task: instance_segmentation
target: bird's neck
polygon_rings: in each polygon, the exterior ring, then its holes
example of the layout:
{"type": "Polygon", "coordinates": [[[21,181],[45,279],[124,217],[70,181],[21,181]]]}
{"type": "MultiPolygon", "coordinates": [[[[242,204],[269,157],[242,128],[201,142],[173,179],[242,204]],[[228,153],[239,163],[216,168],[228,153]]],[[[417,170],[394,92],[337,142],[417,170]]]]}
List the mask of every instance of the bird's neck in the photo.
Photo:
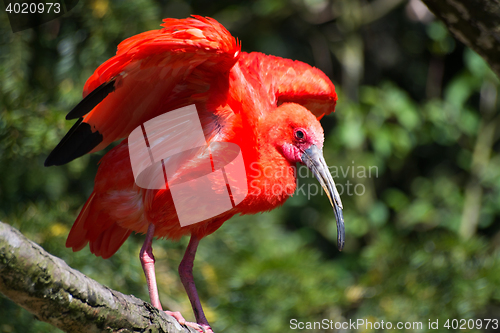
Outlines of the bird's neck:
{"type": "Polygon", "coordinates": [[[248,181],[248,193],[247,197],[242,204],[247,208],[242,210],[242,214],[253,213],[270,210],[283,204],[294,192],[296,188],[296,170],[295,166],[285,159],[282,154],[279,146],[275,145],[270,142],[272,138],[267,128],[261,128],[268,132],[262,132],[258,134],[259,140],[257,140],[254,158],[246,164],[248,181]]]}

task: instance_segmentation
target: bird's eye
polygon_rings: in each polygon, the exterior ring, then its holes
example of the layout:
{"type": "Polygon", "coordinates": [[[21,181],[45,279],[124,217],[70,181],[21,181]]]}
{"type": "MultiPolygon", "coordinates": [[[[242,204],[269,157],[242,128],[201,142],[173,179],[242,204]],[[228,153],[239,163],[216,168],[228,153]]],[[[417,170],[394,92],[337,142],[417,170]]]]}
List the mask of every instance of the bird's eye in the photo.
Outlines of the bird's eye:
{"type": "Polygon", "coordinates": [[[300,141],[304,139],[306,136],[305,131],[302,129],[297,129],[296,131],[295,129],[294,135],[296,139],[300,141]]]}

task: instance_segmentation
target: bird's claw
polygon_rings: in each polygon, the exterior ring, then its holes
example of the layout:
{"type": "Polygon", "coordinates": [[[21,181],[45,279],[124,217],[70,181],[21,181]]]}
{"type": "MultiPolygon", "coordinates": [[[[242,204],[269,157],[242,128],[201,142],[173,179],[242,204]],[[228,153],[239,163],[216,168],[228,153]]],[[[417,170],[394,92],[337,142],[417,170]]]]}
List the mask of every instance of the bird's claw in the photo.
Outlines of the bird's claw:
{"type": "Polygon", "coordinates": [[[194,328],[196,330],[201,333],[214,333],[210,326],[209,325],[193,323],[194,322],[185,322],[185,324],[183,325],[194,328]]]}
{"type": "Polygon", "coordinates": [[[199,332],[202,333],[214,333],[210,326],[207,324],[200,324],[192,322],[187,322],[183,317],[180,312],[167,311],[163,311],[167,314],[173,317],[182,325],[193,328],[199,332]]]}
{"type": "Polygon", "coordinates": [[[195,323],[193,322],[184,322],[183,325],[190,327],[201,333],[214,333],[210,326],[208,325],[195,323]]]}
{"type": "Polygon", "coordinates": [[[203,333],[214,333],[210,326],[209,325],[199,324],[198,325],[200,329],[201,329],[203,333]]]}

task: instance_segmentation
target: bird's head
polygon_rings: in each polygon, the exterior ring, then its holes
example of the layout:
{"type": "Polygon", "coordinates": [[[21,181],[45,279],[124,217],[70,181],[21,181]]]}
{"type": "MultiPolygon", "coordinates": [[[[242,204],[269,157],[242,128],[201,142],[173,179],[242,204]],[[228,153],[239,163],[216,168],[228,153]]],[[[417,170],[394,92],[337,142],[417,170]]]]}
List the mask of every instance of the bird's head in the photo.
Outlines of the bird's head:
{"type": "Polygon", "coordinates": [[[324,132],[320,123],[312,113],[301,105],[293,103],[285,103],[280,106],[268,116],[264,132],[272,146],[292,165],[299,163],[308,167],[317,179],[327,195],[334,210],[337,224],[337,243],[339,250],[342,250],[344,245],[344,222],[342,210],[343,209],[340,197],[326,163],[323,154],[324,132]]]}

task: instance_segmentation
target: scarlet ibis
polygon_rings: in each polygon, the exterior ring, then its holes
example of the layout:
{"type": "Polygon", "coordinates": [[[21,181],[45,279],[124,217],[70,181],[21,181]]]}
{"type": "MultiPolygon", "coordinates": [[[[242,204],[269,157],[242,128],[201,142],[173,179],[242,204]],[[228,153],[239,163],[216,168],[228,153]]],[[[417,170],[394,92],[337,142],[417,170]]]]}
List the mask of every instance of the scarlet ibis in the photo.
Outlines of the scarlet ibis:
{"type": "MultiPolygon", "coordinates": [[[[337,99],[334,86],[327,76],[316,68],[301,62],[263,54],[241,52],[240,44],[217,20],[196,16],[185,19],[163,19],[162,29],[145,32],[131,37],[119,44],[116,55],[100,65],[84,86],[83,99],[65,118],[78,120],[47,158],[45,166],[65,164],[80,156],[101,150],[117,139],[125,138],[138,126],[160,115],[190,105],[195,104],[207,144],[215,142],[235,143],[241,150],[247,177],[248,193],[242,201],[226,212],[197,223],[180,226],[168,184],[162,189],[141,188],[136,184],[132,170],[127,138],[102,157],[96,176],[94,190],[83,207],[68,236],[66,246],[78,252],[88,244],[92,253],[107,259],[114,254],[133,231],[146,234],[146,239],[140,253],[140,259],[145,273],[152,305],[161,309],[155,278],[152,244],[153,237],[165,237],[175,240],[185,235],[191,235],[190,241],[179,267],[179,274],[191,302],[197,323],[187,323],[178,312],[168,312],[181,323],[201,331],[212,332],[202,308],[192,276],[193,261],[200,239],[214,232],[227,220],[236,214],[244,215],[271,210],[281,205],[293,194],[296,184],[295,165],[299,163],[307,166],[323,187],[334,209],[338,233],[338,249],[342,250],[344,242],[344,225],[341,200],[322,154],[324,134],[318,119],[334,111],[337,99]]],[[[196,165],[196,155],[189,163],[196,165]]],[[[170,138],[166,132],[164,140],[170,138]]]]}

